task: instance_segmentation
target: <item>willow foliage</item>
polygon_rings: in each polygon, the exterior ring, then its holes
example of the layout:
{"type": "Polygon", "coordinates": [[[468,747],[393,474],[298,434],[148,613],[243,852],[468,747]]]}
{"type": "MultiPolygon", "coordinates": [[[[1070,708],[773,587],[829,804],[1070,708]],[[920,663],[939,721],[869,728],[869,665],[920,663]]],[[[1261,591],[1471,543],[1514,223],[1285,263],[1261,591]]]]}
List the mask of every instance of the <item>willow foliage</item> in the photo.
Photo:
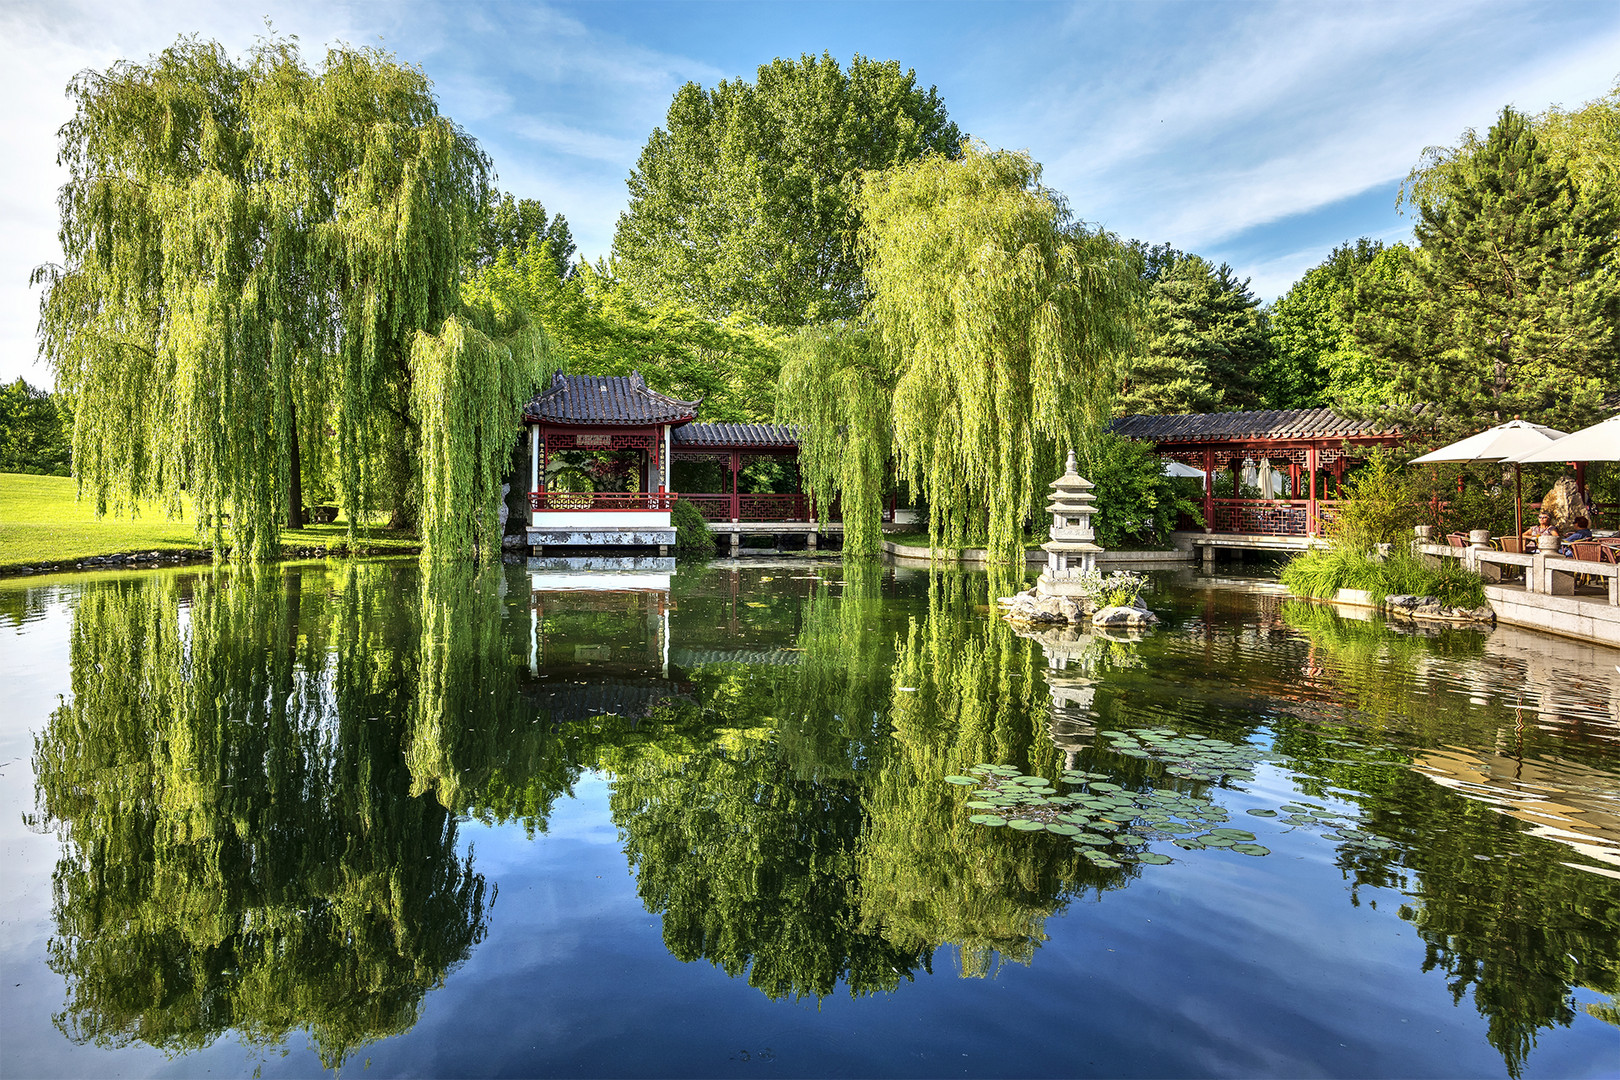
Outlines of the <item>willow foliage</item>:
{"type": "Polygon", "coordinates": [[[842,325],[808,328],[785,343],[780,377],[779,416],[799,429],[801,472],[823,526],[835,499],[841,498],[845,528],[843,550],[845,556],[874,557],[881,548],[881,503],[891,456],[893,378],[888,364],[869,332],[842,325]]]}
{"type": "Polygon", "coordinates": [[[897,369],[893,405],[895,451],[900,467],[931,506],[930,534],[934,543],[958,544],[983,530],[993,560],[1011,564],[1021,559],[1021,526],[1037,508],[1036,493],[1057,471],[1060,443],[1079,444],[1105,421],[1117,360],[1130,347],[1142,299],[1136,259],[1114,236],[1073,225],[1062,197],[1040,186],[1040,166],[1027,155],[967,144],[959,161],[936,155],[869,176],[857,202],[862,219],[859,246],[872,295],[868,314],[897,369]]]}
{"type": "Polygon", "coordinates": [[[41,349],[75,408],[74,457],[82,488],[101,509],[161,496],[177,511],[183,490],[219,553],[229,540],[239,554],[259,559],[275,552],[284,515],[297,511],[300,451],[320,460],[331,450],[339,495],[353,529],[380,479],[395,510],[407,504],[416,420],[410,413],[409,348],[419,329],[433,332],[459,308],[459,275],[488,195],[488,160],[467,135],[439,113],[424,73],[373,49],[333,48],[318,72],[304,66],[293,41],[269,39],[238,64],[215,43],[185,37],[144,64],[126,62],[78,75],[68,87],[76,113],[61,130],[59,159],[70,175],[59,199],[63,264],[42,267],[41,349]]]}
{"type": "Polygon", "coordinates": [[[450,317],[436,336],[419,332],[411,350],[411,400],[420,431],[421,527],[424,560],[471,556],[498,557],[502,531],[498,516],[502,500],[501,481],[520,430],[523,404],[550,357],[546,335],[519,317],[485,304],[482,319],[450,317]],[[499,326],[516,318],[520,324],[501,335],[499,326]],[[473,323],[483,322],[488,333],[473,323]]]}

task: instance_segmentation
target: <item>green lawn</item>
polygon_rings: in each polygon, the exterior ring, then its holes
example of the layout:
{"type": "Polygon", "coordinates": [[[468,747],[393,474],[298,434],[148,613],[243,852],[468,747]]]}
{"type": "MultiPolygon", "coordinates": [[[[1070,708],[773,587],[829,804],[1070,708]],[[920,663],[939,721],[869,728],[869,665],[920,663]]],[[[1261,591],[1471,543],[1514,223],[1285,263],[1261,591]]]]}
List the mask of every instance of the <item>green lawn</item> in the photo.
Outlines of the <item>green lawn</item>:
{"type": "MultiPolygon", "coordinates": [[[[75,483],[71,478],[0,473],[0,568],[82,559],[93,556],[158,550],[196,552],[200,550],[191,522],[167,519],[158,507],[146,507],[136,519],[128,516],[95,518],[93,503],[75,501],[75,483]]],[[[339,523],[282,532],[283,547],[345,549],[347,537],[346,525],[339,523]]],[[[376,527],[363,529],[361,543],[367,549],[395,552],[414,550],[418,545],[417,538],[376,527]]]]}

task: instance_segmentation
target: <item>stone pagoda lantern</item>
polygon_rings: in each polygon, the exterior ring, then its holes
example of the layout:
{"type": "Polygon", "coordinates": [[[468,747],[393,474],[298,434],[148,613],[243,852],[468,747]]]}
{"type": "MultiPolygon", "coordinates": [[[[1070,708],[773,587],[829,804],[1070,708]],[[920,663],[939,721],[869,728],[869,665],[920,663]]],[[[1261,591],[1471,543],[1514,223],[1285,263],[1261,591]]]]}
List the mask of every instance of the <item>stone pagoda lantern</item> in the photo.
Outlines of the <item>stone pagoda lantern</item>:
{"type": "Polygon", "coordinates": [[[1063,579],[1095,571],[1097,553],[1104,550],[1095,544],[1091,520],[1094,498],[1090,491],[1094,485],[1078,475],[1075,453],[1071,448],[1067,456],[1065,473],[1050,484],[1052,494],[1048,507],[1052,515],[1051,540],[1042,546],[1047,553],[1047,565],[1042,577],[1046,584],[1055,584],[1063,579]]]}

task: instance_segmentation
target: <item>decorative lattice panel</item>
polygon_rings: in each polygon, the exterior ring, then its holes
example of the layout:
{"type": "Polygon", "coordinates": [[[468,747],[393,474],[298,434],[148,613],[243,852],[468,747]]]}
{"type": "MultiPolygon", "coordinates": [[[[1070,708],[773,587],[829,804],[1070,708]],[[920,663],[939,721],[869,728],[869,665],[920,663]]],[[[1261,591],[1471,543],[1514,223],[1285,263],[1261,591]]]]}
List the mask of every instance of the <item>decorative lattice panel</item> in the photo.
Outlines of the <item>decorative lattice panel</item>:
{"type": "Polygon", "coordinates": [[[1216,499],[1214,503],[1213,532],[1266,535],[1307,535],[1307,502],[1230,499],[1216,499]]]}

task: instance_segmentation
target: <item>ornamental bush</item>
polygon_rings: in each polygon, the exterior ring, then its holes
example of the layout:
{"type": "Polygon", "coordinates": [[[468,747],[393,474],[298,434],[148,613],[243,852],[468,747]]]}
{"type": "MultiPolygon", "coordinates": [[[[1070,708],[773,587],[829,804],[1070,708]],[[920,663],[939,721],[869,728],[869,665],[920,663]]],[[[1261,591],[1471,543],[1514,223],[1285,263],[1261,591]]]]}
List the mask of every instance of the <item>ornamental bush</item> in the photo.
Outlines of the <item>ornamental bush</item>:
{"type": "Polygon", "coordinates": [[[687,499],[676,498],[670,519],[676,530],[676,549],[678,557],[712,557],[716,549],[715,537],[695,504],[687,499]]]}

